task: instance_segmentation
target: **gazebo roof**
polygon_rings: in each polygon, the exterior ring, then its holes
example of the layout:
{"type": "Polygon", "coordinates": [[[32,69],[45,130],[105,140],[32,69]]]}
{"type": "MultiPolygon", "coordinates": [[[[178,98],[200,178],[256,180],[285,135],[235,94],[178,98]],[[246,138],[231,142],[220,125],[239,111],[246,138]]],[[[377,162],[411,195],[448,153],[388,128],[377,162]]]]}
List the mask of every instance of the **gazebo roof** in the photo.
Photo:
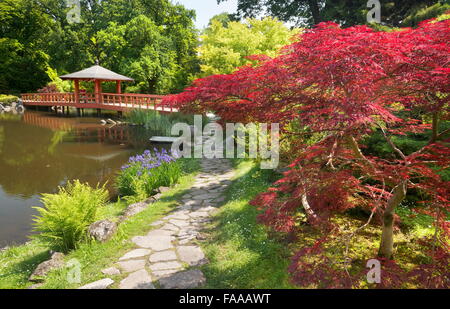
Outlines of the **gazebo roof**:
{"type": "Polygon", "coordinates": [[[100,80],[123,81],[133,81],[133,79],[116,73],[98,65],[93,66],[88,68],[77,72],[61,76],[60,77],[61,79],[66,80],[100,80]]]}

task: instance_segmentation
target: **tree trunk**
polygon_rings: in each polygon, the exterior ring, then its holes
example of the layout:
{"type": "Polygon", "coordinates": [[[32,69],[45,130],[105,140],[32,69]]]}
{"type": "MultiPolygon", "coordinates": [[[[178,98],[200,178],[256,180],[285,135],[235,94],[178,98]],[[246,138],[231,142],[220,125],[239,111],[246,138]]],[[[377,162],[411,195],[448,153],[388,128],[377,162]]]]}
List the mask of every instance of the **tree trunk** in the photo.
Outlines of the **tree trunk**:
{"type": "Polygon", "coordinates": [[[402,202],[406,195],[407,187],[407,181],[405,180],[396,186],[391,197],[388,201],[387,206],[384,212],[383,217],[383,227],[380,246],[379,249],[378,256],[387,259],[391,259],[393,254],[393,240],[394,218],[395,210],[398,205],[402,202]]]}
{"type": "Polygon", "coordinates": [[[307,218],[310,223],[314,223],[317,219],[317,216],[312,208],[311,208],[307,199],[307,195],[305,194],[303,194],[301,199],[302,203],[302,205],[304,208],[306,215],[307,213],[307,218]]]}
{"type": "Polygon", "coordinates": [[[318,2],[317,0],[308,0],[308,4],[312,15],[313,17],[314,24],[317,24],[321,22],[322,20],[320,13],[318,2]]]}

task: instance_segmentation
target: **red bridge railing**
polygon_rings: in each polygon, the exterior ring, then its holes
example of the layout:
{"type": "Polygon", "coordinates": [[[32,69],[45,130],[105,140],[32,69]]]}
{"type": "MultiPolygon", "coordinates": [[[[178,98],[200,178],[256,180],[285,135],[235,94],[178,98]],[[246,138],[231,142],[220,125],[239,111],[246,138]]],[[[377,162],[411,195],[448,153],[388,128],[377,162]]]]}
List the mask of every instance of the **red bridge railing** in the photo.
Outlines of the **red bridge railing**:
{"type": "Polygon", "coordinates": [[[30,105],[33,106],[67,106],[79,108],[88,108],[114,110],[123,111],[133,109],[147,109],[168,112],[176,112],[177,110],[169,106],[165,106],[161,103],[164,96],[159,95],[141,94],[131,94],[103,93],[97,94],[99,95],[89,93],[83,94],[79,93],[78,103],[74,93],[27,93],[21,95],[24,106],[30,105]]]}

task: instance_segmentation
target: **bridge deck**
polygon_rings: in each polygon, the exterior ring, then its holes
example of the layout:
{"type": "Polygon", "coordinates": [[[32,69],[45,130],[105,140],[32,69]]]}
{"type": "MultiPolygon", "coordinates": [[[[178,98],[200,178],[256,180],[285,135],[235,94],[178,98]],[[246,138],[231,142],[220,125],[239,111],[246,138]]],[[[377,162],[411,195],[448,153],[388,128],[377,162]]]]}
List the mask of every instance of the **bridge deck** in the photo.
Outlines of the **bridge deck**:
{"type": "Polygon", "coordinates": [[[101,109],[105,110],[122,111],[127,111],[133,109],[140,109],[155,110],[165,112],[176,112],[179,111],[175,108],[161,104],[163,96],[144,94],[127,94],[105,93],[101,93],[97,95],[93,94],[80,94],[80,95],[77,101],[74,93],[29,93],[21,95],[24,106],[49,106],[83,108],[101,109]]]}

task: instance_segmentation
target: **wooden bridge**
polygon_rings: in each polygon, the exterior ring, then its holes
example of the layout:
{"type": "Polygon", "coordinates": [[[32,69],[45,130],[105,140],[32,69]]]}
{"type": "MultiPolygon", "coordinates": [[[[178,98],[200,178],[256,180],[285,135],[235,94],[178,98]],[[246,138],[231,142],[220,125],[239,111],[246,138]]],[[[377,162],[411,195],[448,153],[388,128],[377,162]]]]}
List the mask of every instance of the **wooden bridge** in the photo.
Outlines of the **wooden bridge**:
{"type": "Polygon", "coordinates": [[[154,110],[164,112],[177,112],[177,109],[160,104],[164,96],[143,94],[128,94],[106,93],[90,94],[92,93],[80,94],[78,100],[75,93],[26,93],[21,95],[24,106],[45,106],[68,107],[83,109],[87,108],[117,111],[121,111],[121,112],[133,109],[139,109],[154,110]]]}
{"type": "Polygon", "coordinates": [[[26,93],[21,95],[24,106],[36,106],[59,107],[68,111],[69,107],[77,108],[78,112],[87,108],[96,109],[99,113],[102,109],[122,112],[133,109],[139,109],[154,110],[164,112],[176,112],[179,110],[161,104],[163,96],[147,94],[138,94],[122,93],[121,88],[121,82],[133,82],[131,78],[118,74],[100,66],[97,64],[89,68],[73,73],[61,76],[59,77],[64,80],[72,80],[74,83],[74,93],[26,93]],[[116,93],[102,93],[102,82],[116,82],[116,93]],[[80,81],[85,81],[94,82],[94,93],[89,93],[80,89],[80,81]]]}

